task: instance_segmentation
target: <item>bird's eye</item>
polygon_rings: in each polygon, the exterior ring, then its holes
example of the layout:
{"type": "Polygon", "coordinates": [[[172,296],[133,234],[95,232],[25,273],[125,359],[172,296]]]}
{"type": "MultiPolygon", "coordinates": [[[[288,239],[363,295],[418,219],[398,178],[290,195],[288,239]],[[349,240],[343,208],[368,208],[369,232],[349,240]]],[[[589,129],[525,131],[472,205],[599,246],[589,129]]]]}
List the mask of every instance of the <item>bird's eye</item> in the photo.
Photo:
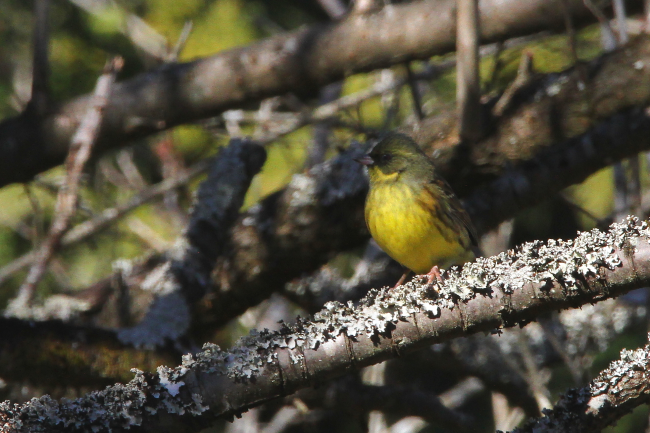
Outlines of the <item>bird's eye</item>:
{"type": "Polygon", "coordinates": [[[391,161],[392,159],[392,155],[387,153],[385,153],[380,155],[380,161],[383,163],[387,163],[391,161]]]}

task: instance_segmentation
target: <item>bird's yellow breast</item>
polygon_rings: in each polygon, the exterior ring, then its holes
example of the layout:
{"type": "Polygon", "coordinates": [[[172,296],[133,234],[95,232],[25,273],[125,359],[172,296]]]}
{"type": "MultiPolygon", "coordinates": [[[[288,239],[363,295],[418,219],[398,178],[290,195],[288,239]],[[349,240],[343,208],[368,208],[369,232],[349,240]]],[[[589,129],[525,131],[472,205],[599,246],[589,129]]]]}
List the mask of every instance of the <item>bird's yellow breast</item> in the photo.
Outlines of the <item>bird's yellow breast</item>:
{"type": "Polygon", "coordinates": [[[371,188],[366,201],[365,214],[367,224],[372,236],[383,250],[400,263],[418,274],[426,273],[435,265],[443,267],[464,261],[468,253],[460,243],[456,234],[417,200],[416,194],[427,193],[404,182],[381,182],[371,188]]]}

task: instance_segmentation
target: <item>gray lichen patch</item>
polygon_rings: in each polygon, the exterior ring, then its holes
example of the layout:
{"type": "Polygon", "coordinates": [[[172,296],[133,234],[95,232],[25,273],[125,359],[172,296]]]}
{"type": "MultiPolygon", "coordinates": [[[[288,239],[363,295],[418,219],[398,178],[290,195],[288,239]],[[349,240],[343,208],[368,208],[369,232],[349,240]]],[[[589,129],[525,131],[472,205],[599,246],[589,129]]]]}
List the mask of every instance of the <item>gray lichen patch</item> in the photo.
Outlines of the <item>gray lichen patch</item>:
{"type": "Polygon", "coordinates": [[[596,230],[580,233],[577,238],[570,240],[556,240],[528,242],[517,248],[489,258],[480,258],[466,265],[460,270],[453,268],[444,274],[445,280],[441,292],[446,299],[452,293],[463,299],[468,299],[474,296],[475,291],[502,290],[506,293],[511,293],[529,283],[541,283],[549,286],[556,281],[569,290],[577,289],[577,280],[589,277],[598,277],[598,273],[601,268],[612,270],[621,265],[621,257],[614,251],[632,244],[641,236],[647,237],[650,233],[646,222],[640,222],[636,217],[628,217],[623,224],[612,224],[608,233],[596,230]]]}
{"type": "Polygon", "coordinates": [[[293,349],[314,348],[341,335],[349,337],[372,336],[384,333],[400,320],[408,320],[416,313],[423,313],[433,318],[438,317],[442,308],[454,308],[458,302],[464,302],[472,298],[479,292],[498,290],[511,293],[529,283],[551,284],[558,281],[569,290],[575,289],[577,280],[583,277],[598,277],[599,268],[613,269],[620,265],[621,259],[614,249],[636,242],[640,236],[649,236],[650,232],[646,223],[630,217],[622,224],[613,224],[608,232],[604,233],[597,230],[582,233],[574,240],[555,240],[527,243],[518,248],[491,258],[481,258],[467,265],[461,270],[453,269],[444,273],[444,282],[437,284],[436,290],[416,280],[394,289],[371,290],[358,304],[333,302],[328,302],[323,310],[315,314],[311,321],[299,318],[294,326],[286,326],[278,332],[254,330],[229,351],[222,351],[215,345],[205,345],[205,351],[189,362],[197,362],[209,371],[227,375],[236,380],[247,380],[259,373],[267,364],[275,361],[275,349],[292,349],[292,361],[299,363],[302,357],[293,349]]]}
{"type": "Polygon", "coordinates": [[[594,379],[590,385],[590,391],[592,396],[610,393],[617,393],[622,392],[618,388],[626,377],[632,377],[637,372],[642,372],[643,380],[647,382],[649,373],[648,369],[650,361],[650,345],[646,345],[645,347],[634,350],[622,350],[620,354],[620,359],[611,363],[609,367],[603,371],[594,379]]]}
{"type": "MultiPolygon", "coordinates": [[[[212,403],[196,392],[202,388],[197,383],[204,373],[224,377],[235,383],[245,382],[276,371],[281,350],[285,350],[289,361],[303,368],[305,352],[345,335],[355,341],[360,337],[385,335],[402,321],[409,321],[417,314],[435,318],[440,317],[446,308],[454,308],[483,292],[502,290],[510,294],[531,282],[541,286],[560,282],[567,291],[578,290],[576,282],[583,277],[598,278],[603,269],[614,269],[621,264],[624,255],[630,255],[641,242],[647,242],[650,234],[647,224],[630,217],[624,224],[614,224],[608,232],[593,231],[580,234],[575,240],[528,243],[515,250],[468,264],[462,270],[454,269],[444,273],[445,280],[433,288],[417,280],[393,289],[371,290],[367,296],[356,304],[331,302],[310,321],[299,318],[294,326],[285,326],[276,332],[254,330],[227,352],[212,344],[206,344],[203,351],[195,356],[186,354],[181,365],[175,368],[160,367],[156,375],[137,371],[135,378],[126,385],[116,385],[74,401],[55,402],[47,397],[36,399],[26,405],[13,407],[7,402],[0,409],[0,414],[14,413],[11,421],[16,425],[26,418],[43,420],[41,431],[73,431],[80,426],[100,431],[141,425],[147,416],[160,413],[187,414],[201,414],[212,403]]],[[[621,363],[612,365],[609,373],[599,376],[590,390],[578,392],[574,397],[586,398],[591,394],[608,392],[632,372],[647,368],[647,352],[623,352],[621,363]]]]}
{"type": "Polygon", "coordinates": [[[650,343],[644,347],[634,350],[622,350],[620,359],[611,363],[609,367],[598,375],[588,386],[578,389],[569,390],[552,409],[545,409],[543,417],[528,422],[524,427],[516,429],[512,433],[537,432],[555,433],[599,431],[640,404],[646,402],[650,393],[649,377],[650,343]]]}

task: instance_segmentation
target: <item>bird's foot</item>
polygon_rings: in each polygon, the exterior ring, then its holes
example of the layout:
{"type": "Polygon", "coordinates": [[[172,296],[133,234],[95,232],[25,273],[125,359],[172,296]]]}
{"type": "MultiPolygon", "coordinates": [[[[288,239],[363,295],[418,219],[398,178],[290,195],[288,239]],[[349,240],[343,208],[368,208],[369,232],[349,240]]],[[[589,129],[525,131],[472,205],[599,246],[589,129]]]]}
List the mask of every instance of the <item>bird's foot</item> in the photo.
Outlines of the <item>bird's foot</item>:
{"type": "Polygon", "coordinates": [[[403,273],[403,274],[396,284],[391,288],[394,289],[403,284],[410,273],[412,271],[408,270],[403,273]]]}
{"type": "Polygon", "coordinates": [[[437,265],[432,267],[430,271],[426,274],[420,275],[417,276],[421,279],[422,279],[426,278],[427,286],[432,286],[435,290],[434,282],[441,283],[444,281],[439,269],[437,265]]]}

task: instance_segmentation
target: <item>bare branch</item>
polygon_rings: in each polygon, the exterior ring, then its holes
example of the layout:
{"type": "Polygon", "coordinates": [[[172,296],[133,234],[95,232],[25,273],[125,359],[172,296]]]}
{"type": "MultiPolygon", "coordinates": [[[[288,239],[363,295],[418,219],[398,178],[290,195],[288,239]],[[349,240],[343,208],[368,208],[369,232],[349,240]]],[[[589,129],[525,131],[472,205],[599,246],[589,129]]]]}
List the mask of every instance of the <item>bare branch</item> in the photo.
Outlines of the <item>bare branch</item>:
{"type": "Polygon", "coordinates": [[[190,221],[182,239],[171,253],[166,262],[151,272],[149,282],[157,296],[142,320],[132,328],[120,329],[118,334],[121,341],[130,343],[138,347],[154,347],[164,345],[167,340],[174,341],[186,333],[190,325],[190,306],[203,296],[210,284],[212,271],[217,258],[229,249],[229,230],[236,221],[246,193],[253,177],[262,167],[266,158],[266,153],[262,146],[247,140],[232,139],[229,145],[220,151],[218,155],[213,161],[207,178],[199,187],[191,213],[190,221]]]}
{"type": "Polygon", "coordinates": [[[482,126],[483,120],[480,100],[481,96],[479,68],[479,39],[481,35],[478,0],[458,0],[457,13],[457,108],[460,139],[471,141],[476,141],[483,135],[482,126]]]}
{"type": "MultiPolygon", "coordinates": [[[[410,89],[413,102],[413,106],[418,120],[424,119],[425,115],[423,111],[422,104],[422,100],[418,86],[417,80],[410,63],[406,63],[405,66],[407,74],[407,80],[410,89]]],[[[478,55],[478,49],[477,51],[477,57],[478,55]]]]}
{"type": "MultiPolygon", "coordinates": [[[[93,218],[78,224],[65,233],[61,240],[61,247],[69,246],[87,239],[91,236],[103,230],[136,208],[171,190],[186,184],[207,170],[213,160],[209,158],[200,161],[176,177],[166,179],[157,184],[147,188],[134,196],[125,203],[114,207],[105,209],[93,218]]],[[[0,268],[0,286],[12,275],[33,263],[37,255],[32,251],[16,259],[0,268]]]]}
{"type": "Polygon", "coordinates": [[[619,41],[621,45],[625,45],[629,40],[628,30],[627,25],[627,16],[625,8],[624,0],[613,0],[614,14],[615,14],[617,30],[618,31],[619,41]]]}
{"type": "Polygon", "coordinates": [[[65,182],[58,193],[54,220],[46,239],[40,247],[35,261],[19,291],[18,297],[11,301],[7,308],[6,314],[18,316],[29,316],[28,311],[33,299],[36,287],[45,273],[52,256],[59,247],[62,236],[68,230],[70,219],[76,210],[78,197],[77,196],[82,169],[89,158],[98,133],[104,110],[117,74],[123,66],[123,60],[118,57],[109,62],[105,68],[102,76],[98,79],[93,98],[93,103],[73,137],[69,154],[66,160],[66,177],[65,182]]]}
{"type": "MultiPolygon", "coordinates": [[[[46,396],[22,405],[13,405],[7,402],[0,405],[0,418],[11,432],[74,432],[88,430],[106,432],[113,428],[129,428],[133,431],[160,431],[163,425],[168,431],[191,432],[210,425],[215,418],[235,415],[252,406],[342,374],[350,369],[370,365],[411,350],[464,335],[525,324],[544,312],[569,308],[617,296],[630,290],[650,284],[650,230],[646,225],[631,217],[626,224],[614,225],[606,234],[595,230],[570,241],[529,242],[514,251],[466,265],[462,272],[449,272],[436,297],[427,285],[411,284],[388,291],[374,291],[357,307],[331,304],[311,321],[303,320],[278,332],[254,332],[227,353],[210,343],[196,357],[184,356],[183,365],[173,369],[160,367],[157,374],[137,372],[135,379],[125,385],[116,385],[74,401],[56,402],[46,396]]],[[[600,396],[587,407],[603,409],[609,423],[643,399],[631,399],[613,392],[628,383],[648,383],[643,378],[646,370],[637,371],[624,364],[612,369],[595,382],[592,391],[600,396]],[[617,386],[606,379],[628,376],[633,380],[622,379],[617,386]]],[[[626,355],[626,361],[646,367],[648,355],[626,355]]],[[[645,398],[648,386],[638,388],[645,398]]]]}
{"type": "MultiPolygon", "coordinates": [[[[132,139],[142,137],[179,124],[207,117],[248,103],[288,92],[311,93],[329,83],[337,81],[354,72],[364,72],[452,51],[455,46],[455,0],[421,1],[391,5],[374,14],[358,14],[338,22],[305,28],[190,63],[167,65],[116,85],[105,115],[98,141],[98,149],[122,145],[132,139]]],[[[0,159],[0,185],[27,180],[44,169],[60,163],[67,153],[70,138],[88,107],[90,96],[85,95],[65,103],[41,123],[26,115],[6,120],[0,124],[0,149],[6,150],[0,159]],[[28,158],[32,155],[44,155],[40,158],[28,158]]],[[[483,14],[481,40],[486,43],[555,28],[562,28],[563,12],[546,0],[529,0],[523,4],[518,0],[488,0],[482,3],[483,14]]],[[[570,0],[570,7],[575,17],[592,18],[580,0],[570,0]]]]}
{"type": "Polygon", "coordinates": [[[50,70],[48,51],[49,53],[49,16],[50,0],[36,0],[34,3],[34,27],[32,87],[32,93],[28,108],[38,117],[44,116],[49,108],[49,68],[50,70]]]}

